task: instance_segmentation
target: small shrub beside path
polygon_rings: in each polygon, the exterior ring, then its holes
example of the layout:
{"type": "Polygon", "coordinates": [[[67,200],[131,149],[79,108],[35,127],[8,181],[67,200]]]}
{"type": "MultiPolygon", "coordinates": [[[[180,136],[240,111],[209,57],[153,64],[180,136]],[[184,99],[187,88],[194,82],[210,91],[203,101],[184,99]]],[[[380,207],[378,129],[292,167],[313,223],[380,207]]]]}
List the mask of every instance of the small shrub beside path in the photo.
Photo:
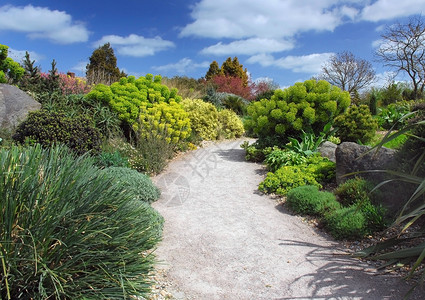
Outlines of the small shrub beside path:
{"type": "MultiPolygon", "coordinates": [[[[393,273],[381,274],[371,266],[350,256],[346,247],[311,226],[300,217],[289,212],[273,198],[258,191],[258,184],[264,179],[265,171],[263,165],[244,161],[245,151],[239,147],[243,139],[213,144],[188,153],[172,161],[164,172],[152,179],[162,190],[161,199],[152,204],[165,218],[163,240],[156,251],[159,272],[167,282],[165,295],[172,294],[175,299],[401,299],[411,286],[393,273]]],[[[411,299],[422,299],[425,290],[418,288],[411,299]]]]}

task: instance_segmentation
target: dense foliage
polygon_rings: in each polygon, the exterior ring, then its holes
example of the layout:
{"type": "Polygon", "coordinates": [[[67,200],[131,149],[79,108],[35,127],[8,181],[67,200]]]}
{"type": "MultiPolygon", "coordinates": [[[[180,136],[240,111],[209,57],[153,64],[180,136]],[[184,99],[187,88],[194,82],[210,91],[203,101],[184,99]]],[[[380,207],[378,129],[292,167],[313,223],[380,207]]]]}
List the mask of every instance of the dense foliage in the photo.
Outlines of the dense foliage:
{"type": "Polygon", "coordinates": [[[161,102],[150,105],[145,102],[140,105],[140,118],[139,123],[134,124],[133,127],[137,130],[139,138],[144,139],[151,135],[158,136],[162,136],[168,143],[176,145],[188,138],[191,132],[190,120],[187,112],[183,109],[181,104],[180,104],[172,100],[169,103],[161,102]]]}
{"type": "Polygon", "coordinates": [[[283,165],[279,167],[278,165],[273,167],[278,169],[274,172],[269,172],[264,181],[260,183],[259,190],[269,193],[275,193],[281,195],[285,195],[292,189],[299,186],[308,185],[312,185],[321,188],[323,183],[330,181],[335,177],[335,164],[328,159],[323,157],[319,154],[315,154],[308,157],[299,164],[295,164],[291,165],[291,160],[282,160],[283,165]]]}
{"type": "Polygon", "coordinates": [[[120,185],[128,191],[134,194],[136,199],[149,203],[156,201],[159,197],[160,193],[159,189],[153,184],[150,177],[135,170],[129,168],[123,167],[109,167],[104,170],[108,175],[110,177],[114,179],[115,183],[120,185]]]}
{"type": "Polygon", "coordinates": [[[359,106],[353,105],[344,113],[336,117],[334,121],[334,126],[338,129],[337,134],[342,141],[368,143],[375,135],[376,131],[378,127],[377,121],[373,118],[367,105],[361,105],[359,106]]]}
{"type": "Polygon", "coordinates": [[[213,104],[206,102],[200,99],[186,99],[182,101],[182,105],[184,109],[188,114],[190,121],[192,130],[203,140],[214,140],[217,138],[219,125],[218,116],[218,112],[216,108],[213,104]]]}
{"type": "Polygon", "coordinates": [[[319,191],[318,186],[305,185],[304,186],[300,186],[290,190],[287,195],[286,202],[290,208],[296,213],[300,214],[316,216],[323,216],[329,212],[340,208],[340,204],[336,200],[334,194],[324,191],[319,191]]]}
{"type": "Polygon", "coordinates": [[[119,82],[116,82],[108,86],[99,83],[87,96],[88,99],[95,99],[101,102],[107,103],[118,115],[121,120],[131,126],[133,126],[138,120],[141,111],[141,107],[147,108],[151,107],[154,103],[159,103],[164,102],[168,103],[174,101],[178,103],[181,101],[181,97],[177,95],[177,89],[173,89],[169,90],[167,86],[161,84],[161,76],[157,75],[154,78],[152,74],[148,74],[144,77],[136,79],[133,75],[126,78],[121,78],[119,82]]]}
{"type": "Polygon", "coordinates": [[[38,143],[46,147],[61,143],[65,144],[77,154],[82,154],[88,151],[99,152],[102,141],[102,136],[98,129],[94,127],[93,121],[85,115],[81,115],[73,117],[68,117],[62,112],[49,112],[45,110],[40,110],[29,114],[26,120],[21,123],[16,130],[13,139],[20,143],[27,142],[31,144],[38,143]]]}
{"type": "Polygon", "coordinates": [[[233,138],[242,136],[244,133],[244,127],[242,121],[234,111],[228,109],[224,109],[224,110],[219,111],[218,116],[219,123],[220,125],[219,134],[223,137],[227,139],[231,139],[233,138]]]}
{"type": "Polygon", "coordinates": [[[348,92],[342,92],[338,87],[332,86],[325,81],[308,80],[302,83],[296,83],[295,85],[284,90],[276,90],[274,94],[270,100],[265,99],[260,101],[251,103],[247,109],[249,117],[245,122],[246,129],[261,138],[276,136],[286,141],[287,136],[298,136],[303,129],[312,131],[318,133],[322,130],[326,123],[330,122],[333,118],[344,112],[350,103],[350,96],[348,92]]]}
{"type": "Polygon", "coordinates": [[[9,47],[5,45],[0,44],[0,83],[7,83],[16,84],[21,79],[24,74],[24,70],[20,65],[19,63],[15,62],[12,58],[8,57],[8,51],[9,47]]]}
{"type": "Polygon", "coordinates": [[[74,158],[64,147],[54,147],[46,151],[39,146],[27,148],[14,147],[0,150],[0,163],[7,172],[0,172],[0,241],[0,248],[2,267],[0,273],[0,298],[8,299],[125,299],[147,295],[151,285],[147,276],[153,269],[154,259],[151,250],[159,240],[163,221],[161,216],[146,203],[137,199],[139,191],[131,189],[101,170],[93,166],[93,162],[87,157],[74,158]]]}

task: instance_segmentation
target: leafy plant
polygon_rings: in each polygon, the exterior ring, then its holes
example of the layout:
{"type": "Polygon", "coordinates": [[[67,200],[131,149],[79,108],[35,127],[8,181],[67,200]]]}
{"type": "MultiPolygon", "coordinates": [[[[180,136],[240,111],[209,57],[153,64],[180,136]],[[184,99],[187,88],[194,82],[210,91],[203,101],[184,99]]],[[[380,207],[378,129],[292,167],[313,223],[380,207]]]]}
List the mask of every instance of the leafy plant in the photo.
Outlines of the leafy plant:
{"type": "Polygon", "coordinates": [[[134,190],[129,190],[103,171],[93,166],[93,160],[86,156],[75,158],[65,147],[55,147],[45,150],[38,146],[26,148],[13,146],[9,149],[0,149],[0,163],[3,169],[0,173],[0,248],[1,257],[0,280],[0,298],[5,299],[120,299],[147,296],[151,285],[147,276],[153,269],[154,257],[151,251],[160,239],[163,218],[148,204],[138,200],[134,190]]]}
{"type": "Polygon", "coordinates": [[[319,191],[317,186],[304,185],[290,190],[287,195],[286,202],[291,209],[295,212],[299,214],[304,214],[316,216],[321,216],[331,211],[337,210],[341,207],[332,193],[323,191],[319,191]]]}
{"type": "Polygon", "coordinates": [[[266,158],[264,161],[270,171],[274,172],[283,166],[291,166],[298,165],[306,163],[307,159],[305,156],[297,152],[290,150],[286,150],[276,149],[266,156],[266,158]]]}
{"type": "Polygon", "coordinates": [[[373,138],[378,127],[377,121],[373,118],[367,105],[363,105],[357,106],[353,105],[346,112],[336,117],[334,121],[334,125],[338,130],[337,134],[341,139],[343,141],[357,142],[366,143],[373,138]]]}
{"type": "Polygon", "coordinates": [[[388,105],[387,107],[379,109],[379,113],[376,117],[379,126],[383,128],[388,130],[392,128],[393,129],[399,129],[406,125],[407,125],[407,119],[405,116],[410,113],[410,104],[407,102],[399,102],[388,105]]]}
{"type": "Polygon", "coordinates": [[[260,183],[259,190],[269,193],[275,193],[281,195],[285,195],[293,188],[305,185],[312,185],[321,188],[323,183],[334,179],[335,175],[335,164],[328,159],[320,156],[320,153],[307,158],[305,162],[299,165],[290,166],[284,166],[278,169],[274,173],[270,172],[267,175],[264,181],[260,183]]]}
{"type": "Polygon", "coordinates": [[[324,126],[323,131],[317,136],[312,132],[305,133],[302,129],[301,142],[294,138],[288,137],[290,142],[284,147],[295,152],[308,156],[318,151],[319,146],[325,141],[327,136],[331,136],[336,130],[336,129],[331,130],[332,125],[331,121],[324,126]]]}
{"type": "Polygon", "coordinates": [[[103,151],[98,155],[94,157],[95,161],[95,164],[101,168],[114,167],[130,167],[129,162],[127,157],[123,157],[119,151],[115,150],[114,152],[107,152],[103,151]]]}

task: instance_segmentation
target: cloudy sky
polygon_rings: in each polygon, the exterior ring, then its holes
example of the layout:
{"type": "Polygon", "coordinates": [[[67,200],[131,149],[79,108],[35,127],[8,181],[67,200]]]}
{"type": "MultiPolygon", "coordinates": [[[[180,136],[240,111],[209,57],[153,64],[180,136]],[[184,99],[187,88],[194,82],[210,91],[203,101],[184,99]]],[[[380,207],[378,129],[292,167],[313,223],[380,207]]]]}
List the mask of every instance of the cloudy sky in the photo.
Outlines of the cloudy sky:
{"type": "Polygon", "coordinates": [[[84,76],[85,66],[93,50],[107,42],[111,43],[117,57],[119,67],[129,74],[140,76],[150,73],[171,77],[175,75],[199,78],[204,76],[211,62],[215,60],[220,64],[228,57],[237,57],[251,75],[252,79],[269,78],[282,86],[288,86],[316,75],[320,72],[321,66],[334,52],[351,51],[356,56],[372,62],[378,74],[385,74],[387,70],[374,60],[373,53],[384,29],[397,22],[406,22],[409,17],[425,13],[425,0],[419,0],[206,0],[170,0],[150,1],[130,0],[122,1],[40,0],[36,1],[0,0],[0,43],[9,46],[11,56],[18,61],[27,50],[44,72],[48,70],[52,59],[56,59],[58,68],[62,72],[72,71],[84,76]]]}

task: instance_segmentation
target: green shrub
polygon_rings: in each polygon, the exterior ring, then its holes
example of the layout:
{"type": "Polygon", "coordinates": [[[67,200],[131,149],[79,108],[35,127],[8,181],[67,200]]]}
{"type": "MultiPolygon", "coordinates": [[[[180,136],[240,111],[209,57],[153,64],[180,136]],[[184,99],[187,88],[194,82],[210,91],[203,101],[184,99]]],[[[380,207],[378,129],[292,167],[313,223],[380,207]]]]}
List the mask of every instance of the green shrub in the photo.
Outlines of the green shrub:
{"type": "Polygon", "coordinates": [[[247,131],[252,132],[260,138],[271,137],[277,136],[281,141],[286,142],[288,136],[299,136],[301,130],[312,131],[317,134],[336,116],[342,113],[350,105],[350,96],[348,92],[341,91],[338,87],[332,86],[326,81],[308,80],[302,83],[296,83],[295,85],[284,90],[276,90],[274,94],[270,100],[265,99],[251,103],[247,108],[247,112],[249,117],[244,124],[247,131]]]}
{"type": "Polygon", "coordinates": [[[248,106],[248,101],[239,96],[230,94],[222,100],[222,104],[224,108],[229,109],[233,111],[237,114],[241,116],[245,114],[246,108],[247,104],[248,106]]]}
{"type": "Polygon", "coordinates": [[[320,156],[320,154],[315,154],[306,158],[305,162],[301,164],[292,166],[291,165],[283,166],[273,173],[269,171],[264,181],[260,183],[259,188],[262,191],[269,193],[275,193],[281,195],[286,195],[289,190],[296,187],[306,185],[312,185],[321,188],[323,183],[331,181],[335,178],[335,164],[328,159],[320,156]]]}
{"type": "Polygon", "coordinates": [[[377,121],[373,118],[367,105],[363,105],[357,106],[353,105],[343,114],[336,117],[334,121],[334,126],[338,128],[337,135],[340,137],[342,141],[355,142],[360,142],[364,144],[370,141],[374,136],[378,127],[377,121]]]}
{"type": "Polygon", "coordinates": [[[129,162],[127,157],[123,157],[121,153],[117,150],[113,152],[105,152],[103,151],[98,155],[94,157],[96,165],[101,168],[114,167],[130,167],[129,162]]]}
{"type": "Polygon", "coordinates": [[[340,204],[337,202],[335,197],[332,193],[319,191],[317,186],[312,186],[306,185],[304,186],[300,186],[290,190],[287,195],[286,202],[291,209],[295,212],[299,214],[304,214],[316,216],[320,216],[340,208],[340,204]]]}
{"type": "Polygon", "coordinates": [[[84,115],[73,117],[66,117],[65,113],[61,112],[50,112],[43,110],[38,111],[29,113],[28,117],[18,127],[13,137],[14,140],[20,143],[27,141],[31,144],[38,143],[46,147],[59,143],[65,144],[71,149],[78,154],[82,154],[88,151],[91,151],[96,154],[100,149],[102,141],[102,136],[97,128],[95,128],[91,119],[84,115]]]}
{"type": "Polygon", "coordinates": [[[0,164],[5,172],[0,172],[0,222],[1,258],[2,264],[0,294],[2,299],[124,299],[147,296],[151,285],[147,276],[153,270],[154,260],[152,249],[157,243],[161,235],[162,217],[147,203],[137,200],[138,194],[115,181],[103,171],[93,166],[93,160],[87,157],[74,158],[67,149],[58,146],[44,151],[40,146],[27,148],[13,147],[9,150],[0,149],[0,164]]]}
{"type": "Polygon", "coordinates": [[[277,149],[271,152],[271,153],[267,155],[264,161],[270,171],[273,172],[284,166],[291,166],[303,164],[307,162],[307,158],[303,155],[294,151],[277,149]]]}
{"type": "Polygon", "coordinates": [[[225,109],[218,112],[218,117],[220,126],[219,133],[222,136],[227,139],[231,139],[233,138],[242,136],[244,133],[244,127],[242,121],[234,111],[227,109],[225,109]]]}
{"type": "Polygon", "coordinates": [[[384,229],[386,224],[385,215],[386,212],[383,206],[379,205],[375,205],[372,203],[378,203],[381,197],[379,191],[372,192],[374,184],[360,177],[355,177],[339,185],[334,191],[338,201],[345,207],[356,207],[362,213],[365,218],[365,227],[364,229],[365,233],[370,233],[384,229]]]}
{"type": "Polygon", "coordinates": [[[325,215],[324,218],[325,227],[332,236],[337,239],[352,239],[359,238],[363,237],[366,233],[366,219],[361,210],[360,210],[355,206],[351,206],[347,207],[344,207],[331,212],[325,215]]]}
{"type": "Polygon", "coordinates": [[[135,170],[123,167],[109,167],[104,170],[108,175],[110,177],[114,179],[114,184],[120,185],[128,191],[136,195],[136,199],[150,203],[155,201],[159,198],[160,192],[158,188],[151,181],[150,177],[135,170]]]}
{"type": "Polygon", "coordinates": [[[165,103],[175,102],[179,103],[181,101],[181,97],[177,95],[177,89],[170,89],[161,83],[162,78],[158,75],[154,77],[152,74],[148,74],[144,77],[136,79],[133,75],[126,78],[121,78],[119,82],[114,83],[109,86],[101,84],[96,85],[86,97],[92,100],[96,100],[102,103],[107,103],[118,115],[119,119],[131,126],[137,122],[141,111],[142,104],[144,103],[150,107],[152,103],[156,103],[167,102],[165,103]]]}
{"type": "Polygon", "coordinates": [[[412,103],[405,101],[401,101],[399,102],[393,103],[385,107],[379,109],[379,113],[376,117],[379,127],[388,130],[392,128],[396,130],[401,128],[407,125],[407,117],[402,120],[400,119],[410,112],[411,107],[412,103]]]}
{"type": "Polygon", "coordinates": [[[314,174],[305,172],[304,169],[298,166],[283,166],[274,173],[269,172],[264,180],[259,185],[259,190],[268,193],[275,193],[283,196],[287,194],[291,189],[301,186],[306,185],[312,185],[321,188],[321,184],[319,184],[315,178],[314,174]]]}
{"type": "Polygon", "coordinates": [[[216,108],[213,104],[205,102],[200,99],[186,99],[182,101],[182,105],[184,109],[188,114],[190,121],[192,130],[196,132],[203,140],[214,140],[217,138],[219,125],[218,116],[218,112],[216,108]]]}
{"type": "Polygon", "coordinates": [[[334,191],[335,195],[336,195],[339,202],[344,206],[350,206],[359,203],[365,202],[369,202],[369,193],[373,190],[374,186],[372,183],[360,177],[357,177],[350,179],[343,183],[338,186],[334,191]]]}
{"type": "Polygon", "coordinates": [[[177,145],[180,143],[184,143],[186,139],[190,136],[191,131],[190,120],[187,113],[179,103],[172,101],[169,103],[155,103],[151,106],[147,105],[142,105],[140,109],[140,121],[134,124],[133,127],[139,138],[145,139],[148,135],[155,135],[162,136],[170,144],[177,145]]]}

